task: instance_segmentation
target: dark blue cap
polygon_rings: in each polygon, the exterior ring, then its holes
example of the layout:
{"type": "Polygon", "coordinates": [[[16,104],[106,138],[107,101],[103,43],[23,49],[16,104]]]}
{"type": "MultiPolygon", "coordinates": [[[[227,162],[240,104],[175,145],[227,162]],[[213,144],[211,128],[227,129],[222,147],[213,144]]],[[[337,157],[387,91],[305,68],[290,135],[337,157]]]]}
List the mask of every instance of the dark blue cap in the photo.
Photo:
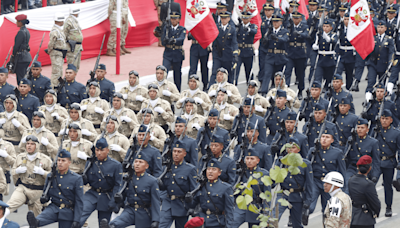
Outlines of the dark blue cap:
{"type": "Polygon", "coordinates": [[[348,8],[348,6],[345,2],[344,4],[342,4],[339,6],[339,10],[342,11],[346,11],[348,8]]]}
{"type": "Polygon", "coordinates": [[[212,158],[207,164],[207,167],[213,167],[221,169],[220,164],[216,158],[212,158]]]}
{"type": "Polygon", "coordinates": [[[289,139],[289,143],[294,143],[298,145],[299,147],[300,144],[297,138],[293,137],[290,137],[289,139]]]}
{"type": "Polygon", "coordinates": [[[61,158],[71,158],[71,153],[65,149],[61,149],[63,150],[60,150],[58,157],[61,158]]]}
{"type": "Polygon", "coordinates": [[[245,97],[244,105],[254,105],[254,99],[247,97],[246,99],[245,97]]]}
{"type": "Polygon", "coordinates": [[[224,140],[222,136],[218,135],[213,135],[212,138],[211,142],[214,143],[224,143],[224,140]]]}
{"type": "Polygon", "coordinates": [[[67,69],[68,70],[72,70],[76,72],[77,72],[77,70],[76,66],[72,64],[68,64],[67,69]]]}
{"type": "Polygon", "coordinates": [[[249,122],[248,125],[247,130],[251,130],[256,129],[257,130],[259,128],[257,123],[257,126],[255,126],[255,123],[251,122],[249,122]]]}
{"type": "Polygon", "coordinates": [[[272,14],[272,19],[270,20],[275,21],[282,21],[283,19],[282,15],[280,14],[274,14],[273,16],[272,14]]]}
{"type": "MultiPolygon", "coordinates": [[[[3,209],[9,207],[9,205],[8,205],[4,202],[0,200],[0,209],[3,209]]],[[[0,73],[1,73],[1,72],[0,71],[0,73]]]]}
{"type": "Polygon", "coordinates": [[[382,113],[382,116],[385,117],[392,117],[392,112],[390,110],[386,109],[384,109],[382,113]]]}
{"type": "Polygon", "coordinates": [[[321,88],[321,83],[318,81],[314,81],[312,84],[311,88],[321,88]]]}
{"type": "Polygon", "coordinates": [[[19,81],[19,85],[25,84],[31,86],[31,81],[30,80],[26,78],[22,78],[20,82],[19,81]]]}
{"type": "Polygon", "coordinates": [[[378,25],[382,25],[386,26],[386,21],[384,20],[379,20],[377,24],[378,25]]]}
{"type": "Polygon", "coordinates": [[[0,67],[0,73],[8,73],[8,70],[4,67],[0,67]]]}
{"type": "Polygon", "coordinates": [[[301,18],[303,16],[300,12],[296,11],[292,13],[292,17],[295,18],[301,18]]]}
{"type": "Polygon", "coordinates": [[[350,98],[346,96],[347,97],[342,97],[344,98],[340,99],[340,104],[346,104],[350,105],[351,103],[351,99],[350,98]]]}
{"type": "Polygon", "coordinates": [[[219,112],[218,111],[217,109],[211,109],[208,115],[210,117],[218,117],[219,112]]]}
{"type": "Polygon", "coordinates": [[[343,79],[341,75],[342,74],[335,74],[332,79],[333,80],[342,80],[343,79]]]}
{"type": "Polygon", "coordinates": [[[292,6],[299,6],[299,3],[297,1],[293,0],[289,2],[289,5],[292,6]]]}
{"type": "Polygon", "coordinates": [[[171,11],[170,17],[173,18],[181,18],[181,16],[180,12],[173,11],[172,13],[171,11]]]}
{"type": "Polygon", "coordinates": [[[143,152],[137,153],[135,153],[135,159],[139,159],[144,160],[149,164],[151,162],[151,158],[150,153],[148,153],[141,151],[143,152]]]}
{"type": "Polygon", "coordinates": [[[104,64],[99,64],[98,67],[98,69],[102,70],[106,70],[106,65],[104,64]]]}
{"type": "Polygon", "coordinates": [[[138,132],[140,133],[141,131],[142,133],[147,131],[147,126],[142,124],[139,128],[138,132]]]}
{"type": "Polygon", "coordinates": [[[286,91],[279,89],[277,91],[277,97],[285,97],[286,99],[286,91]]]}
{"type": "Polygon", "coordinates": [[[318,8],[318,11],[323,11],[327,9],[328,8],[324,5],[320,5],[318,8]]]}
{"type": "Polygon", "coordinates": [[[242,14],[242,18],[248,18],[248,19],[252,17],[252,13],[248,11],[244,11],[240,14],[242,14]]]}
{"type": "MultiPolygon", "coordinates": [[[[344,17],[348,18],[349,17],[349,13],[347,11],[344,16],[344,17]]],[[[375,12],[373,10],[370,12],[375,12]]]]}
{"type": "Polygon", "coordinates": [[[326,109],[325,105],[321,104],[322,103],[317,103],[314,108],[315,111],[322,111],[322,110],[326,111],[326,109]]]}
{"type": "Polygon", "coordinates": [[[228,11],[224,11],[226,12],[223,12],[219,14],[221,18],[224,18],[232,16],[230,15],[232,14],[228,11]]]}
{"type": "Polygon", "coordinates": [[[107,148],[108,146],[107,140],[104,138],[100,138],[96,143],[96,148],[101,149],[107,148]]]}
{"type": "Polygon", "coordinates": [[[375,87],[378,89],[384,89],[385,87],[383,83],[379,82],[378,85],[377,83],[375,87]]]}
{"type": "Polygon", "coordinates": [[[175,143],[174,147],[177,148],[179,148],[186,149],[186,145],[183,141],[179,140],[175,143]]]}
{"type": "Polygon", "coordinates": [[[326,128],[323,133],[324,134],[328,134],[334,136],[335,134],[332,128],[326,128]]]}
{"type": "Polygon", "coordinates": [[[363,118],[359,118],[357,122],[358,125],[368,125],[368,120],[367,120],[363,118]]]}
{"type": "Polygon", "coordinates": [[[250,148],[245,155],[246,156],[254,156],[259,157],[259,155],[258,151],[253,148],[250,148]]]}
{"type": "Polygon", "coordinates": [[[332,27],[333,21],[332,20],[326,19],[325,21],[324,19],[324,24],[331,25],[332,27]]]}
{"type": "Polygon", "coordinates": [[[228,6],[228,4],[224,3],[221,1],[217,3],[217,8],[224,8],[228,6]]]}
{"type": "Polygon", "coordinates": [[[317,0],[309,0],[308,4],[311,5],[318,5],[319,3],[319,1],[317,0]]]}
{"type": "Polygon", "coordinates": [[[397,11],[396,7],[392,6],[391,6],[387,8],[387,12],[390,13],[396,13],[397,11]]]}
{"type": "Polygon", "coordinates": [[[297,113],[293,111],[290,111],[287,116],[285,120],[296,120],[297,116],[297,113]]]}
{"type": "Polygon", "coordinates": [[[176,120],[175,124],[176,123],[177,124],[181,123],[186,124],[186,120],[185,119],[181,117],[177,117],[176,120]]]}
{"type": "Polygon", "coordinates": [[[32,64],[32,67],[41,67],[42,66],[41,63],[42,62],[36,61],[32,64]]]}
{"type": "Polygon", "coordinates": [[[266,10],[274,10],[274,6],[272,4],[266,3],[263,5],[263,9],[266,10]]]}

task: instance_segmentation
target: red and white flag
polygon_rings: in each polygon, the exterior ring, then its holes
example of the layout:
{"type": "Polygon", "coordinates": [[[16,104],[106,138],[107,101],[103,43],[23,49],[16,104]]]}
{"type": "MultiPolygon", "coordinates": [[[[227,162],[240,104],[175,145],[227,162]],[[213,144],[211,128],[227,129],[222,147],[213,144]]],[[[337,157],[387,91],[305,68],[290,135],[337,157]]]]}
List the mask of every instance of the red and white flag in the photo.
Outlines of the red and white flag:
{"type": "Polygon", "coordinates": [[[187,0],[186,6],[185,27],[193,36],[199,43],[204,49],[208,46],[218,37],[219,31],[215,23],[208,6],[206,0],[187,0]]]}
{"type": "Polygon", "coordinates": [[[257,25],[258,29],[257,28],[257,33],[254,38],[254,42],[253,43],[257,42],[261,37],[260,27],[261,25],[261,17],[258,10],[256,0],[236,0],[235,3],[232,13],[232,19],[236,25],[239,23],[238,19],[243,11],[251,12],[252,14],[252,18],[250,22],[252,24],[253,24],[257,25]]]}
{"type": "Polygon", "coordinates": [[[374,49],[375,44],[374,39],[375,30],[374,25],[370,16],[370,12],[368,4],[366,0],[354,0],[351,2],[350,15],[349,13],[350,18],[347,31],[347,38],[362,58],[365,59],[374,49]]]}
{"type": "Polygon", "coordinates": [[[290,7],[289,0],[274,0],[274,7],[277,8],[279,7],[281,10],[283,15],[284,14],[286,13],[286,9],[290,9],[288,8],[290,7]]]}
{"type": "Polygon", "coordinates": [[[309,17],[309,15],[305,0],[299,0],[298,3],[299,3],[298,12],[299,12],[304,15],[305,19],[307,20],[309,17]]]}

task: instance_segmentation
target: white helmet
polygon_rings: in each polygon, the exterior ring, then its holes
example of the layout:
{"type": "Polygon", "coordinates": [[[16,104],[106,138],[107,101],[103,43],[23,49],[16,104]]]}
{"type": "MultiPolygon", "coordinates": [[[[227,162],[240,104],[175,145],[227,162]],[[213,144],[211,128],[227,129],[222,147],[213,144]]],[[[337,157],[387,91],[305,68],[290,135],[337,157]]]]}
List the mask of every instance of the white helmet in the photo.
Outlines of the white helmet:
{"type": "Polygon", "coordinates": [[[339,172],[333,171],[327,174],[323,180],[323,182],[325,182],[331,184],[340,188],[342,188],[344,185],[344,180],[343,176],[339,172]]]}
{"type": "Polygon", "coordinates": [[[80,9],[79,6],[74,6],[75,4],[74,5],[70,7],[70,14],[79,14],[80,13],[80,9]]]}
{"type": "Polygon", "coordinates": [[[60,12],[56,12],[54,16],[54,21],[58,22],[62,22],[66,19],[65,18],[64,14],[60,12]]]}

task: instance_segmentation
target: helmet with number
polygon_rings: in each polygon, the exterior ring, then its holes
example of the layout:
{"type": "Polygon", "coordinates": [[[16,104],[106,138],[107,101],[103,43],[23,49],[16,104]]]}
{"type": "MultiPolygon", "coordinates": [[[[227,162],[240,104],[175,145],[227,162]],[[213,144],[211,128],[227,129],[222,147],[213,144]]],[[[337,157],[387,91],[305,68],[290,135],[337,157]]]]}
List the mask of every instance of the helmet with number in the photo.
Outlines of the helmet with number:
{"type": "Polygon", "coordinates": [[[334,171],[332,171],[327,174],[323,180],[323,182],[331,184],[340,188],[342,188],[344,185],[344,180],[343,175],[338,172],[334,171]]]}

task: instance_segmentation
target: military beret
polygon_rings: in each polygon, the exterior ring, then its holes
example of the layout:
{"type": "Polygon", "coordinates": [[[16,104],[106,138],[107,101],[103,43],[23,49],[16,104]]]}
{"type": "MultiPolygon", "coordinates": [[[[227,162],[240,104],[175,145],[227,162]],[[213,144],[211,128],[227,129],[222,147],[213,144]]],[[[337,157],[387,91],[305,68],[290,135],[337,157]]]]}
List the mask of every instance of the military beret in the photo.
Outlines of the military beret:
{"type": "Polygon", "coordinates": [[[141,133],[143,133],[147,131],[147,126],[143,124],[141,125],[140,126],[138,132],[141,133]]]}
{"type": "Polygon", "coordinates": [[[186,120],[185,119],[181,117],[177,117],[176,120],[175,124],[176,123],[177,124],[181,123],[186,124],[186,120]]]}
{"type": "Polygon", "coordinates": [[[4,67],[0,67],[0,73],[8,73],[8,70],[4,67]]]}
{"type": "Polygon", "coordinates": [[[200,217],[195,217],[191,219],[185,224],[184,228],[194,228],[201,227],[204,223],[204,218],[200,217]]]}
{"type": "Polygon", "coordinates": [[[325,105],[321,104],[322,103],[317,103],[315,106],[314,110],[317,111],[323,111],[321,110],[326,111],[326,109],[325,105]]]}
{"type": "Polygon", "coordinates": [[[299,6],[299,3],[297,1],[293,0],[289,2],[289,5],[295,7],[299,6]]]}
{"type": "Polygon", "coordinates": [[[76,72],[77,70],[76,66],[72,64],[68,64],[67,69],[68,70],[72,70],[76,72]]]}
{"type": "Polygon", "coordinates": [[[397,11],[398,10],[394,7],[392,6],[388,8],[387,11],[389,13],[396,13],[397,11]]]}
{"type": "Polygon", "coordinates": [[[311,88],[321,88],[321,83],[318,81],[314,81],[312,84],[311,88]]]}
{"type": "Polygon", "coordinates": [[[224,11],[226,12],[222,12],[218,15],[222,18],[226,18],[231,16],[231,13],[228,11],[224,11]]]}
{"type": "Polygon", "coordinates": [[[217,109],[211,109],[208,115],[210,117],[218,117],[219,112],[218,111],[217,109]]]}
{"type": "Polygon", "coordinates": [[[378,83],[374,86],[378,89],[384,89],[385,87],[385,85],[381,82],[378,83]]]}
{"type": "Polygon", "coordinates": [[[317,0],[309,0],[308,4],[311,5],[318,5],[319,3],[319,1],[317,0]]]}
{"type": "Polygon", "coordinates": [[[377,25],[386,26],[386,21],[384,20],[379,20],[377,23],[377,25]]]}
{"type": "Polygon", "coordinates": [[[292,13],[292,17],[295,18],[301,18],[303,15],[298,11],[296,11],[292,13]]]}
{"type": "Polygon", "coordinates": [[[227,74],[228,74],[228,72],[225,68],[221,67],[217,69],[217,73],[220,72],[227,74]]]}
{"type": "Polygon", "coordinates": [[[32,67],[41,67],[42,66],[41,63],[42,62],[36,61],[34,63],[33,61],[32,67]]]}
{"type": "Polygon", "coordinates": [[[132,75],[134,75],[138,77],[139,75],[139,73],[137,71],[133,70],[129,72],[129,76],[132,75]]]}
{"type": "Polygon", "coordinates": [[[252,18],[252,13],[248,11],[244,11],[241,13],[242,17],[243,18],[248,19],[252,18]]]}
{"type": "Polygon", "coordinates": [[[57,95],[56,91],[52,89],[47,89],[49,90],[46,90],[45,94],[51,94],[55,96],[57,96],[57,95]]]}
{"type": "Polygon", "coordinates": [[[64,149],[60,150],[60,151],[58,155],[59,158],[71,158],[71,153],[65,149],[64,149]]]}
{"type": "Polygon", "coordinates": [[[340,104],[345,104],[350,105],[351,104],[351,100],[350,97],[347,96],[340,99],[340,104]]]}
{"type": "Polygon", "coordinates": [[[214,167],[220,169],[221,169],[220,165],[217,159],[216,158],[212,158],[208,163],[207,165],[207,169],[209,167],[214,167]]]}
{"type": "Polygon", "coordinates": [[[251,148],[248,150],[247,151],[245,155],[246,156],[254,156],[259,157],[259,155],[258,151],[253,148],[251,148]]]}
{"type": "Polygon", "coordinates": [[[45,116],[43,112],[39,111],[34,111],[33,113],[33,117],[37,116],[37,117],[41,118],[45,118],[45,116]]]}
{"type": "Polygon", "coordinates": [[[152,158],[151,159],[150,153],[140,152],[141,153],[136,153],[135,155],[135,159],[138,159],[146,161],[149,164],[150,163],[152,158]]]}
{"type": "Polygon", "coordinates": [[[146,110],[148,114],[153,114],[153,111],[149,108],[143,108],[141,111],[143,114],[146,113],[146,110]]]}
{"type": "Polygon", "coordinates": [[[159,89],[157,85],[153,83],[152,83],[148,85],[148,90],[157,90],[158,92],[159,89]]]}
{"type": "Polygon", "coordinates": [[[332,128],[326,128],[323,133],[324,134],[328,134],[334,136],[335,134],[332,128]]]}
{"type": "Polygon", "coordinates": [[[181,14],[178,12],[174,11],[170,13],[170,17],[173,18],[181,18],[181,14]]]}
{"type": "Polygon", "coordinates": [[[255,123],[249,121],[248,125],[247,130],[251,130],[256,129],[257,131],[258,127],[258,126],[255,125],[255,123]]]}
{"type": "Polygon", "coordinates": [[[297,116],[297,113],[293,111],[290,111],[286,117],[285,121],[286,120],[296,120],[297,116]]]}
{"type": "Polygon", "coordinates": [[[174,144],[175,149],[176,148],[179,148],[186,149],[186,145],[183,141],[179,140],[174,144]]]}
{"type": "Polygon", "coordinates": [[[244,105],[248,106],[249,105],[254,105],[254,99],[252,98],[246,97],[244,103],[244,105]]]}
{"type": "Polygon", "coordinates": [[[297,145],[298,147],[300,144],[297,138],[293,137],[290,137],[288,142],[293,144],[293,143],[297,145]]]}
{"type": "Polygon", "coordinates": [[[384,109],[382,113],[382,116],[385,117],[392,117],[392,112],[390,110],[386,109],[384,109]]]}
{"type": "Polygon", "coordinates": [[[286,91],[279,89],[278,89],[276,93],[277,95],[277,97],[285,97],[286,99],[287,93],[286,95],[286,91]]]}
{"type": "Polygon", "coordinates": [[[104,138],[100,138],[96,143],[96,148],[101,149],[107,148],[108,146],[107,140],[104,138]]]}
{"type": "Polygon", "coordinates": [[[75,110],[80,111],[81,109],[79,104],[77,103],[72,103],[74,104],[70,105],[70,110],[74,109],[75,110]]]}
{"type": "Polygon", "coordinates": [[[22,78],[20,82],[19,81],[19,85],[23,85],[23,84],[31,86],[31,81],[30,80],[26,78],[22,78]]]}
{"type": "Polygon", "coordinates": [[[357,122],[358,125],[368,125],[368,120],[367,120],[363,118],[359,118],[357,122]]]}
{"type": "Polygon", "coordinates": [[[106,70],[106,65],[104,64],[99,64],[97,69],[104,70],[106,70]]]}
{"type": "Polygon", "coordinates": [[[279,14],[275,14],[273,15],[271,20],[274,21],[282,21],[283,19],[283,17],[279,14]]]}
{"type": "Polygon", "coordinates": [[[27,15],[23,14],[19,14],[21,15],[18,15],[14,18],[18,21],[26,20],[27,19],[27,15]]]}
{"type": "Polygon", "coordinates": [[[364,155],[361,157],[360,158],[356,164],[357,166],[362,165],[367,165],[372,164],[372,158],[368,155],[364,155]]]}
{"type": "Polygon", "coordinates": [[[229,5],[225,3],[224,3],[221,1],[217,3],[217,8],[225,8],[229,5]]]}
{"type": "Polygon", "coordinates": [[[38,138],[34,135],[28,135],[26,138],[26,142],[31,141],[38,143],[39,143],[39,142],[38,138]]]}
{"type": "Polygon", "coordinates": [[[215,133],[212,137],[212,138],[211,142],[216,143],[224,143],[224,140],[222,136],[218,135],[215,135],[215,133]]]}
{"type": "Polygon", "coordinates": [[[70,129],[81,130],[80,126],[79,125],[75,123],[71,123],[71,125],[70,123],[68,128],[70,129]]]}
{"type": "Polygon", "coordinates": [[[274,10],[274,6],[271,4],[267,3],[263,5],[263,9],[266,10],[274,10]]]}
{"type": "Polygon", "coordinates": [[[332,80],[342,80],[343,79],[341,75],[342,74],[336,74],[334,75],[332,80]]]}

